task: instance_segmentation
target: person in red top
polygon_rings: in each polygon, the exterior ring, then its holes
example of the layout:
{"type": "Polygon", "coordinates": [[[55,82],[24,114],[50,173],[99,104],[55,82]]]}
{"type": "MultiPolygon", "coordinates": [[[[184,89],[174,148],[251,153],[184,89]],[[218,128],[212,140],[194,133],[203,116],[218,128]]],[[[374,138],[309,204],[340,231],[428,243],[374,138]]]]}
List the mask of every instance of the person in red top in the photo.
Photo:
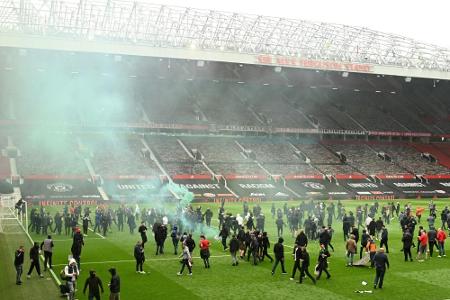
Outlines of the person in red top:
{"type": "Polygon", "coordinates": [[[209,258],[210,256],[210,250],[209,252],[210,243],[203,234],[200,237],[200,256],[203,260],[205,267],[206,268],[210,268],[209,258]]]}
{"type": "Polygon", "coordinates": [[[428,241],[428,237],[426,231],[424,230],[423,229],[419,237],[419,250],[418,254],[417,259],[419,262],[423,262],[426,254],[428,241]]]}
{"type": "Polygon", "coordinates": [[[444,230],[441,229],[443,228],[439,228],[437,233],[437,237],[439,254],[438,256],[439,258],[443,256],[445,257],[446,256],[445,251],[445,241],[447,237],[447,236],[444,230]]]}

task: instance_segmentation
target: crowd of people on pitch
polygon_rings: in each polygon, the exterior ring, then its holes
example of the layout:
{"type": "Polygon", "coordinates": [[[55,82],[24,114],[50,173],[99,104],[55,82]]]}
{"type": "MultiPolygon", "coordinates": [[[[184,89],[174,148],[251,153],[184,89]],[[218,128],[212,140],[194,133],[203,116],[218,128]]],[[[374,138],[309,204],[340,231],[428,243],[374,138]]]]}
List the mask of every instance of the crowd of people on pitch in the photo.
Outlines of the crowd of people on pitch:
{"type": "MultiPolygon", "coordinates": [[[[286,202],[282,208],[271,207],[272,218],[277,228],[278,241],[273,246],[273,257],[269,251],[271,246],[269,234],[265,230],[265,217],[259,204],[251,207],[244,201],[242,213],[233,214],[225,210],[225,202],[220,205],[217,218],[219,231],[215,238],[221,242],[224,251],[230,252],[232,266],[238,266],[241,261],[249,261],[253,266],[263,262],[266,258],[273,264],[271,271],[273,275],[280,263],[282,274],[286,274],[283,232],[284,226],[288,226],[290,233],[295,239],[292,254],[294,265],[290,279],[295,280],[296,271],[300,271],[299,283],[308,276],[315,284],[323,272],[330,278],[328,270],[328,259],[335,248],[332,243],[334,231],[332,227],[333,221],[341,221],[348,267],[369,264],[376,269],[376,277],[374,287],[382,288],[384,275],[389,263],[386,253],[389,253],[389,233],[386,225],[397,217],[403,233],[402,240],[405,261],[412,261],[411,248],[417,247],[417,261],[421,262],[434,255],[434,249],[438,250],[438,257],[445,257],[445,242],[447,235],[445,231],[450,225],[450,210],[446,206],[440,213],[441,228],[435,229],[438,211],[432,199],[428,206],[427,228],[419,224],[425,209],[418,206],[414,211],[410,203],[401,208],[399,203],[389,203],[382,206],[377,202],[356,207],[354,212],[345,208],[342,202],[300,202],[299,206],[289,207],[286,202]],[[312,262],[308,251],[312,241],[318,243],[319,253],[314,271],[316,276],[312,276],[308,269],[312,262]],[[417,246],[413,238],[418,225],[417,246]],[[359,261],[354,260],[359,251],[359,261]]],[[[165,253],[164,245],[168,237],[172,242],[174,255],[180,255],[181,269],[177,274],[181,276],[186,268],[192,276],[193,255],[197,245],[193,238],[194,231],[202,233],[198,242],[200,255],[205,268],[210,269],[210,249],[211,243],[203,233],[214,227],[211,224],[213,213],[209,208],[203,213],[201,205],[195,208],[190,205],[183,208],[178,207],[175,213],[170,214],[161,209],[140,209],[138,205],[134,207],[122,205],[115,210],[105,206],[98,206],[95,210],[95,225],[88,221],[91,213],[89,207],[64,207],[62,214],[57,212],[54,219],[60,218],[62,224],[70,224],[68,232],[64,233],[72,235],[71,259],[64,274],[71,281],[78,276],[81,266],[80,256],[84,243],[83,236],[88,234],[89,224],[95,232],[103,232],[103,237],[112,230],[112,224],[116,224],[118,230],[123,232],[123,225],[126,221],[133,235],[137,219],[141,224],[138,228],[140,239],[134,247],[134,256],[136,260],[136,272],[144,275],[143,265],[145,261],[145,245],[148,241],[147,232],[150,225],[156,244],[156,255],[165,253]],[[82,224],[82,232],[78,224],[82,224]]],[[[43,269],[52,268],[51,252],[54,245],[50,234],[40,245],[36,243],[30,251],[31,264],[28,278],[35,267],[41,277],[39,258],[40,250],[44,251],[45,260],[43,269]]],[[[49,214],[42,208],[31,210],[32,222],[29,229],[38,233],[51,231],[61,233],[55,219],[55,229],[50,222],[35,221],[48,218],[49,214]],[[49,224],[45,230],[43,224],[49,224]]],[[[22,246],[16,253],[17,284],[21,284],[20,276],[24,250],[22,246]]],[[[75,292],[74,284],[67,284],[71,300],[75,292]]]]}

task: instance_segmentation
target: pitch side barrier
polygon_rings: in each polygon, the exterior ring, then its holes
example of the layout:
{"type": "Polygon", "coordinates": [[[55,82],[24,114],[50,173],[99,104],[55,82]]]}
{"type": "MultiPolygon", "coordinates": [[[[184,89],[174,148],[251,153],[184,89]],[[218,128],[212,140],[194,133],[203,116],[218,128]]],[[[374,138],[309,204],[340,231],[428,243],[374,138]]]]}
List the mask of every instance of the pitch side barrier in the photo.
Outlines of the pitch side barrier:
{"type": "Polygon", "coordinates": [[[281,181],[269,178],[265,175],[229,175],[225,176],[227,180],[228,187],[236,193],[242,201],[255,202],[269,200],[277,201],[284,200],[290,200],[295,198],[294,194],[284,187],[281,181]]]}
{"type": "Polygon", "coordinates": [[[23,182],[19,185],[21,190],[22,197],[27,201],[40,201],[44,200],[59,201],[75,201],[73,200],[96,201],[102,199],[98,191],[97,186],[93,183],[91,179],[82,177],[65,177],[63,178],[55,176],[36,176],[34,177],[27,177],[23,178],[23,182]]]}
{"type": "Polygon", "coordinates": [[[221,182],[214,180],[209,176],[205,177],[192,175],[193,176],[174,176],[174,183],[178,184],[186,188],[194,194],[194,202],[219,202],[225,199],[230,200],[236,198],[225,186],[223,182],[221,182]]]}
{"type": "Polygon", "coordinates": [[[110,200],[117,201],[124,201],[131,200],[140,201],[151,200],[157,198],[169,198],[171,195],[167,187],[167,182],[165,182],[158,177],[154,176],[117,176],[113,177],[108,177],[104,178],[102,185],[110,200]]]}
{"type": "Polygon", "coordinates": [[[303,199],[321,200],[326,199],[349,199],[353,198],[354,194],[349,190],[344,188],[341,184],[337,184],[336,181],[332,181],[325,179],[321,176],[291,176],[286,179],[286,185],[296,193],[303,199]]]}

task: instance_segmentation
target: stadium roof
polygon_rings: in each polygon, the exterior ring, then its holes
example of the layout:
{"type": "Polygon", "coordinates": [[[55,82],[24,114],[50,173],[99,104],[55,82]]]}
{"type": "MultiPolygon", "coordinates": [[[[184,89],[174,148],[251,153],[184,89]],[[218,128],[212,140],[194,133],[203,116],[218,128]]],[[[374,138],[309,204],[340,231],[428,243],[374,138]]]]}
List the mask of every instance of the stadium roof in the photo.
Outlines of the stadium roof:
{"type": "Polygon", "coordinates": [[[12,0],[0,2],[0,46],[104,52],[195,59],[205,59],[246,63],[257,63],[286,66],[361,72],[442,79],[450,79],[450,49],[419,42],[412,39],[359,27],[263,16],[143,3],[111,0],[107,1],[67,0],[12,0]]]}

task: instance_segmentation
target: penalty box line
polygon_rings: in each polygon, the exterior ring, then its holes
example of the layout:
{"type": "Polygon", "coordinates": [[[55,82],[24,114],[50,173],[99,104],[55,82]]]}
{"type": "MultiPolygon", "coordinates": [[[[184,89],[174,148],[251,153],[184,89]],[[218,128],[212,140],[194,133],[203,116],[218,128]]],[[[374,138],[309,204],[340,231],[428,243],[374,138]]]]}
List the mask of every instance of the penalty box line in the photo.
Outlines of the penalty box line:
{"type": "MultiPolygon", "coordinates": [[[[118,263],[123,263],[134,262],[137,260],[133,259],[129,259],[131,260],[115,260],[107,261],[87,262],[82,262],[83,265],[95,264],[99,264],[118,263]]],[[[145,262],[158,261],[176,261],[182,259],[178,257],[174,257],[176,258],[159,258],[161,259],[156,258],[150,259],[146,259],[145,262]]],[[[218,255],[216,256],[210,256],[210,258],[222,258],[227,257],[231,258],[231,255],[218,255]]],[[[68,264],[56,264],[52,266],[65,266],[68,264]]],[[[193,259],[201,259],[201,257],[193,257],[193,259]]]]}

